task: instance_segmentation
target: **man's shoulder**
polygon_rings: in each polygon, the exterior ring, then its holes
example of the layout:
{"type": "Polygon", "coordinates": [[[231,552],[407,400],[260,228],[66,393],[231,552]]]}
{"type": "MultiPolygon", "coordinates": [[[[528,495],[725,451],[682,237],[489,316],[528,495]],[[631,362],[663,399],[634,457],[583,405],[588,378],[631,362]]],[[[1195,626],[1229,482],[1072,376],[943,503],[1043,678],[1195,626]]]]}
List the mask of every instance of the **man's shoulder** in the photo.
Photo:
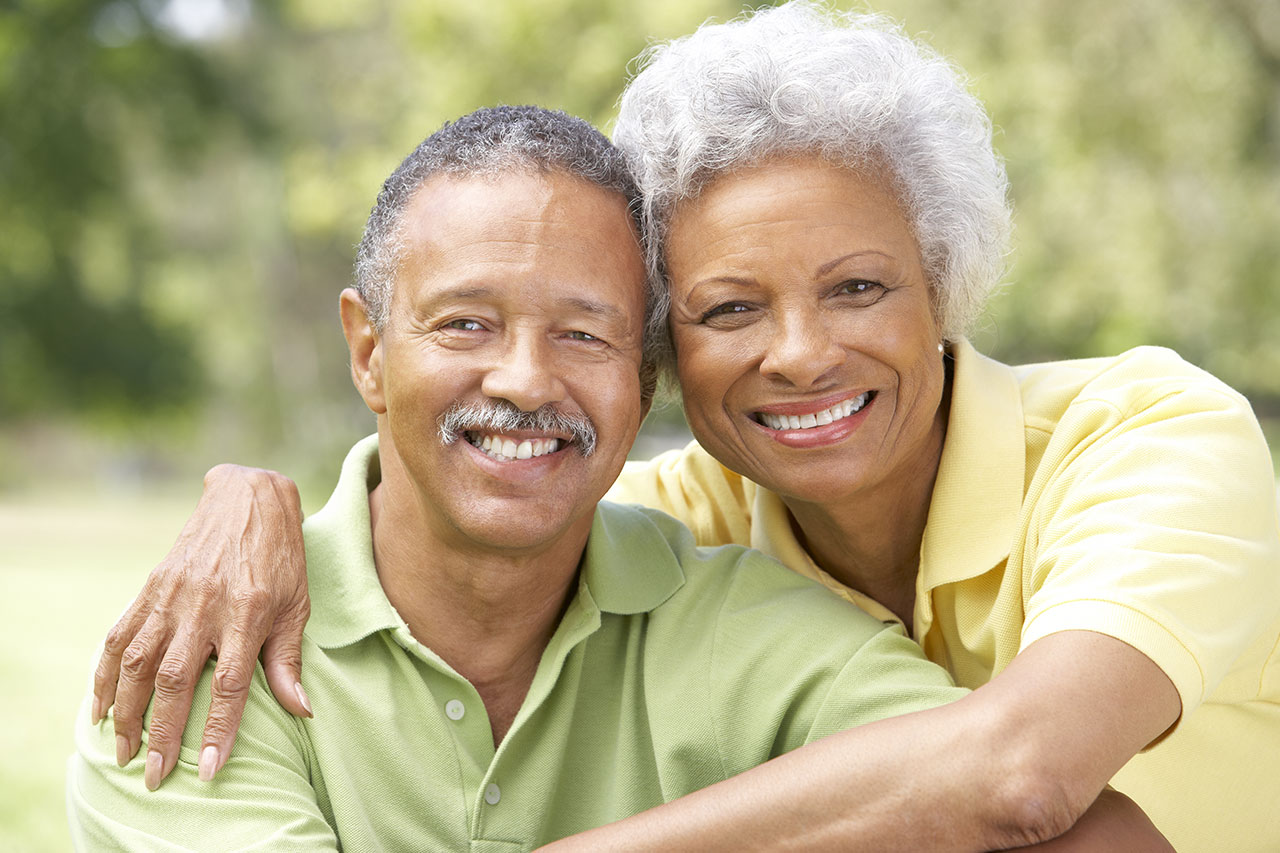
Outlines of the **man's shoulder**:
{"type": "MultiPolygon", "coordinates": [[[[648,545],[629,548],[619,566],[620,571],[643,572],[650,569],[633,555],[662,553],[679,568],[684,581],[662,602],[647,612],[616,617],[622,620],[643,620],[643,666],[636,671],[657,674],[646,685],[647,712],[652,730],[681,741],[696,731],[700,750],[715,749],[726,776],[838,730],[952,701],[962,695],[942,669],[926,661],[920,648],[895,625],[886,625],[817,583],[793,572],[759,551],[734,545],[701,548],[676,520],[649,508],[603,506],[600,513],[617,525],[625,525],[648,545]]],[[[626,630],[636,628],[635,621],[618,622],[626,630]]]]}
{"type": "Polygon", "coordinates": [[[608,530],[618,572],[654,572],[659,562],[678,569],[682,582],[649,612],[653,619],[678,625],[701,625],[706,630],[722,633],[749,630],[758,635],[786,635],[788,643],[802,645],[811,638],[831,644],[833,631],[842,635],[836,645],[855,646],[887,626],[849,602],[834,595],[815,581],[802,577],[760,551],[739,545],[700,546],[681,521],[650,507],[601,502],[593,535],[603,527],[608,530]]]}

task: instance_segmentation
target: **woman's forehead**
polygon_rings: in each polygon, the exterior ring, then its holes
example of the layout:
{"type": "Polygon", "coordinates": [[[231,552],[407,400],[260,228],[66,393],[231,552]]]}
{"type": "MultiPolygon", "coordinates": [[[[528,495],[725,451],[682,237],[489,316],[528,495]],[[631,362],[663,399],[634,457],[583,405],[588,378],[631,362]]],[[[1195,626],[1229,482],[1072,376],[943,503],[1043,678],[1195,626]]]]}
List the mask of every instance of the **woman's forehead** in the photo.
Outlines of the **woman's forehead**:
{"type": "Polygon", "coordinates": [[[676,208],[666,238],[667,261],[678,266],[693,256],[705,257],[721,251],[737,254],[752,246],[783,253],[806,241],[855,241],[891,254],[919,255],[911,227],[885,176],[840,166],[818,157],[773,159],[725,174],[708,183],[697,197],[685,200],[676,208]]]}

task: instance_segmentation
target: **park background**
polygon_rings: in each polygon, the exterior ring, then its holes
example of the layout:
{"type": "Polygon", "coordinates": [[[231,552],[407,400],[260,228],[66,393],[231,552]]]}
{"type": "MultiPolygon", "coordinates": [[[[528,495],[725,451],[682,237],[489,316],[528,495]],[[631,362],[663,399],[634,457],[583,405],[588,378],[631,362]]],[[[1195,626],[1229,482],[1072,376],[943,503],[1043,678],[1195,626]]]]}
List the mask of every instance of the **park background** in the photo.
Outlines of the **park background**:
{"type": "MultiPolygon", "coordinates": [[[[366,214],[383,179],[409,150],[444,121],[483,105],[526,102],[565,109],[609,128],[631,59],[651,42],[687,33],[707,17],[730,18],[742,4],[720,0],[518,0],[468,3],[438,0],[12,0],[0,7],[0,662],[5,698],[0,744],[0,850],[67,850],[62,786],[71,725],[97,642],[170,544],[198,496],[201,472],[222,460],[274,467],[298,478],[308,513],[322,505],[348,445],[373,427],[350,383],[335,309],[366,214]]],[[[1269,0],[883,0],[875,5],[966,69],[991,114],[1011,178],[1017,229],[1007,284],[975,336],[979,348],[1009,362],[1105,355],[1142,343],[1170,346],[1245,392],[1280,448],[1280,5],[1269,0]]],[[[680,409],[671,406],[650,419],[645,450],[681,434],[680,409]]]]}

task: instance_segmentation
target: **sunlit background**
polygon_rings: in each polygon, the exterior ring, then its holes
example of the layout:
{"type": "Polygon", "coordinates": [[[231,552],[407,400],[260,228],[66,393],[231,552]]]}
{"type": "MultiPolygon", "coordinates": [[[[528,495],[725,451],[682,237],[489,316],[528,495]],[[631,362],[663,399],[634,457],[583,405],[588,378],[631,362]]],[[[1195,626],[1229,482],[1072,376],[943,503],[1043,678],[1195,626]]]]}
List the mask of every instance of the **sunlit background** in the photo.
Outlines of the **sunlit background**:
{"type": "MultiPolygon", "coordinates": [[[[337,294],[349,280],[352,250],[380,183],[407,152],[444,121],[488,103],[534,103],[569,110],[608,129],[630,60],[653,40],[685,34],[705,18],[732,16],[741,4],[714,0],[525,0],[467,4],[451,0],[15,0],[0,6],[0,664],[7,709],[0,739],[0,850],[66,850],[61,780],[71,721],[97,641],[168,545],[197,498],[202,471],[223,459],[275,467],[300,479],[308,512],[322,504],[347,446],[372,429],[372,419],[351,387],[336,312],[337,294]]],[[[1280,383],[1280,5],[1269,0],[887,0],[876,5],[962,65],[990,110],[1012,182],[1018,232],[1007,283],[977,337],[978,347],[1008,362],[1108,354],[1142,343],[1169,346],[1246,392],[1278,445],[1280,383]]],[[[645,452],[680,430],[679,408],[667,408],[647,427],[645,452]]]]}

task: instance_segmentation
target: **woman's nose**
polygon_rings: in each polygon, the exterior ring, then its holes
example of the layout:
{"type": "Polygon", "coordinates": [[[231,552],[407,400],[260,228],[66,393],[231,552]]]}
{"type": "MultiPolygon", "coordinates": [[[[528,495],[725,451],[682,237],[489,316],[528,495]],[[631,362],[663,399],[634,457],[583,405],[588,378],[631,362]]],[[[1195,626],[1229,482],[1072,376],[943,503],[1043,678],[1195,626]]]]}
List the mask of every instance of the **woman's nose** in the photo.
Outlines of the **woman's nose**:
{"type": "Polygon", "coordinates": [[[804,388],[812,386],[830,371],[845,361],[846,353],[822,316],[806,313],[781,318],[776,324],[765,355],[760,364],[760,373],[769,378],[783,380],[797,387],[804,388]]]}

